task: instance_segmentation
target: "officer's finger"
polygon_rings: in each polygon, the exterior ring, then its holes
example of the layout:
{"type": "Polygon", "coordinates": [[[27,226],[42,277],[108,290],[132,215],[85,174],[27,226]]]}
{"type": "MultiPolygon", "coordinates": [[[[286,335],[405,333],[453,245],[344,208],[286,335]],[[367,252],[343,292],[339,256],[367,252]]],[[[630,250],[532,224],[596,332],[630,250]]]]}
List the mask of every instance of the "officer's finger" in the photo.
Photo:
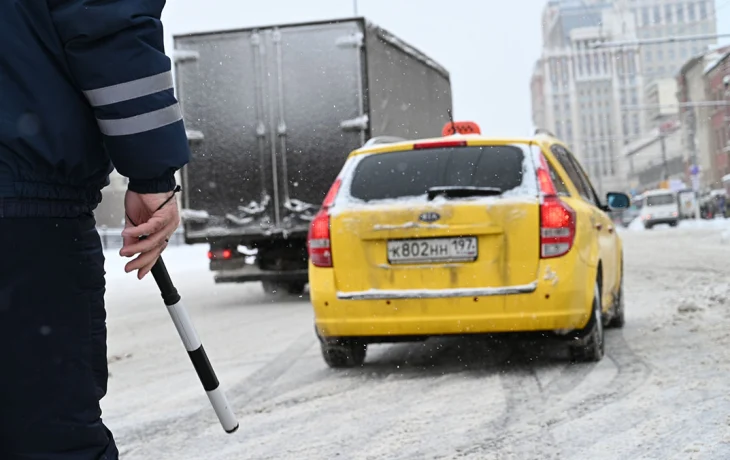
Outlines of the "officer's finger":
{"type": "Polygon", "coordinates": [[[169,223],[169,218],[166,214],[156,213],[148,221],[137,226],[125,228],[122,233],[123,236],[128,236],[134,238],[138,238],[144,235],[152,235],[164,229],[169,223]]]}
{"type": "MultiPolygon", "coordinates": [[[[157,249],[143,253],[137,257],[133,260],[126,264],[125,268],[125,272],[129,273],[136,270],[140,270],[146,267],[146,266],[151,265],[156,261],[159,256],[161,251],[161,247],[158,247],[157,249]]],[[[138,275],[139,278],[139,272],[138,275]]]]}
{"type": "Polygon", "coordinates": [[[161,253],[167,246],[167,241],[165,241],[163,245],[160,248],[160,253],[153,261],[146,265],[138,271],[138,279],[140,280],[144,278],[151,270],[157,261],[161,253]]]}
{"type": "Polygon", "coordinates": [[[149,237],[142,239],[137,239],[135,242],[127,244],[121,248],[120,255],[124,257],[131,257],[137,254],[145,253],[154,250],[158,247],[163,244],[166,237],[166,232],[159,232],[149,237]]]}

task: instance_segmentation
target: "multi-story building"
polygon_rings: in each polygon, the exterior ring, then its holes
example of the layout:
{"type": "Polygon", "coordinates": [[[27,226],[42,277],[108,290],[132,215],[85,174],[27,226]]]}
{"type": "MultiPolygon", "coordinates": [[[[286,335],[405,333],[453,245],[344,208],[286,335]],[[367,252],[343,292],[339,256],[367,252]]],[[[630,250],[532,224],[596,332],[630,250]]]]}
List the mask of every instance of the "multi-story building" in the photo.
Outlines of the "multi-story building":
{"type": "MultiPolygon", "coordinates": [[[[718,158],[722,141],[718,137],[718,132],[721,127],[722,107],[714,107],[707,105],[699,105],[695,107],[689,106],[681,108],[680,117],[682,124],[682,136],[684,148],[687,154],[688,170],[691,165],[695,164],[699,166],[699,181],[702,189],[718,187],[718,181],[726,165],[722,156],[718,158]]],[[[724,68],[719,65],[730,50],[730,46],[700,54],[687,61],[677,74],[677,98],[680,103],[693,104],[700,104],[720,100],[724,100],[722,92],[718,91],[723,84],[722,79],[722,72],[711,72],[724,68]],[[708,78],[714,76],[714,91],[708,78]]]]}
{"type": "Polygon", "coordinates": [[[682,132],[680,124],[676,119],[671,119],[662,123],[658,126],[644,133],[641,138],[633,141],[624,147],[624,151],[630,166],[629,180],[631,189],[638,192],[659,187],[671,183],[684,183],[684,186],[688,186],[686,179],[686,157],[682,139],[682,132]]]}
{"type": "MultiPolygon", "coordinates": [[[[716,105],[710,108],[710,150],[715,163],[713,181],[719,188],[721,184],[721,178],[730,173],[730,164],[728,156],[730,152],[730,106],[716,105]]],[[[730,53],[725,52],[705,69],[708,93],[708,99],[713,101],[730,103],[730,53]]]]}
{"type": "Polygon", "coordinates": [[[647,127],[651,129],[656,128],[666,121],[677,119],[679,112],[677,104],[677,82],[675,78],[664,78],[662,79],[649,81],[645,88],[645,110],[647,127]]]}
{"type": "Polygon", "coordinates": [[[714,0],[615,0],[620,4],[620,8],[631,13],[634,18],[638,37],[642,40],[657,40],[658,43],[646,43],[641,46],[641,56],[644,74],[648,80],[673,78],[687,60],[707,50],[709,46],[717,43],[716,38],[707,38],[698,40],[670,42],[662,41],[668,37],[697,36],[715,35],[717,31],[714,0]]]}
{"type": "Polygon", "coordinates": [[[531,82],[531,91],[533,112],[532,114],[533,124],[538,127],[547,127],[545,109],[545,99],[544,90],[545,86],[544,81],[544,76],[542,70],[541,62],[539,60],[535,65],[531,82]]]}
{"type": "Polygon", "coordinates": [[[644,118],[640,112],[625,112],[622,108],[626,105],[640,105],[643,100],[644,83],[641,73],[641,65],[637,46],[595,48],[595,43],[623,40],[636,40],[635,21],[631,13],[617,8],[612,3],[586,0],[553,0],[548,3],[543,14],[543,51],[533,76],[533,120],[536,126],[547,128],[566,141],[585,167],[602,195],[609,190],[627,189],[626,174],[622,160],[622,146],[640,135],[644,128],[644,118]],[[538,97],[535,92],[543,93],[538,97]]]}
{"type": "Polygon", "coordinates": [[[709,45],[716,43],[716,22],[714,0],[550,0],[543,12],[543,51],[532,79],[534,124],[551,130],[568,142],[587,168],[593,180],[604,192],[610,188],[625,188],[638,178],[638,170],[630,177],[630,165],[624,155],[653,134],[659,126],[680,117],[676,102],[675,76],[689,58],[706,51],[709,45]],[[624,41],[624,46],[594,47],[595,42],[624,41]],[[683,37],[702,36],[697,40],[667,41],[666,37],[683,37]],[[536,98],[537,89],[543,94],[536,98]]]}

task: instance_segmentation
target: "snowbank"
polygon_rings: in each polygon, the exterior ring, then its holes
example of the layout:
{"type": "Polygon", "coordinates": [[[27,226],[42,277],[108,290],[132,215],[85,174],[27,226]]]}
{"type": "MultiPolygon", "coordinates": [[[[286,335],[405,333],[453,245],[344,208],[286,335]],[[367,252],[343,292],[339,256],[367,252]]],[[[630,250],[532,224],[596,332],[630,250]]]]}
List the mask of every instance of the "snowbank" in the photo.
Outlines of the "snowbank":
{"type": "MultiPolygon", "coordinates": [[[[685,230],[697,229],[698,230],[726,230],[730,231],[730,219],[717,218],[708,220],[704,219],[697,220],[693,219],[685,220],[680,221],[678,228],[685,230]]],[[[635,231],[645,231],[644,225],[638,217],[628,225],[628,230],[635,231]]],[[[668,225],[663,224],[661,225],[657,225],[652,231],[655,229],[671,229],[668,225]]]]}

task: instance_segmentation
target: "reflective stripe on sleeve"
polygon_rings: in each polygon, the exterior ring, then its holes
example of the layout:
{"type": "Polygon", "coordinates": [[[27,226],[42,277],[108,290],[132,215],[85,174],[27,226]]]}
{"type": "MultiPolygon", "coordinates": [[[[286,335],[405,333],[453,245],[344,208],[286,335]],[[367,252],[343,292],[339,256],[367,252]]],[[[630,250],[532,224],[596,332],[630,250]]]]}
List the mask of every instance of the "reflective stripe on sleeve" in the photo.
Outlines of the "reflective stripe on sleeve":
{"type": "Polygon", "coordinates": [[[117,119],[97,119],[100,130],[104,135],[111,136],[120,136],[136,134],[153,130],[182,120],[182,115],[178,102],[172,105],[162,109],[127,118],[117,119]]]}
{"type": "Polygon", "coordinates": [[[173,80],[171,71],[167,71],[159,74],[127,82],[92,90],[84,91],[84,94],[93,107],[98,107],[125,101],[145,96],[173,88],[173,80]]]}

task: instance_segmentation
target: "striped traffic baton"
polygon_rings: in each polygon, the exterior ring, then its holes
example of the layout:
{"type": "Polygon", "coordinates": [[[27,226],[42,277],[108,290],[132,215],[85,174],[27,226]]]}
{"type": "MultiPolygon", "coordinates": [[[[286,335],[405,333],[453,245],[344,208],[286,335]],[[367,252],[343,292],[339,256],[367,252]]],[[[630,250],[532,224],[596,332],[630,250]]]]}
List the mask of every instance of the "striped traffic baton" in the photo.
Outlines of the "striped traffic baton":
{"type": "Polygon", "coordinates": [[[228,433],[233,433],[238,429],[239,423],[228,402],[225,394],[220,387],[219,382],[199,337],[182,302],[181,297],[173,284],[161,256],[154,265],[151,271],[160,291],[165,304],[205,391],[224,430],[228,433]]]}
{"type": "MultiPolygon", "coordinates": [[[[228,402],[225,393],[221,390],[219,382],[198,335],[182,302],[179,294],[172,281],[161,256],[160,256],[151,270],[152,274],[161,293],[164,302],[205,391],[224,430],[228,433],[234,433],[239,427],[239,423],[228,402]]],[[[173,199],[176,193],[182,189],[178,184],[169,198],[162,203],[157,209],[158,211],[173,199]]],[[[132,225],[136,225],[128,215],[125,216],[132,225]]],[[[140,240],[147,239],[143,235],[140,240]]]]}

